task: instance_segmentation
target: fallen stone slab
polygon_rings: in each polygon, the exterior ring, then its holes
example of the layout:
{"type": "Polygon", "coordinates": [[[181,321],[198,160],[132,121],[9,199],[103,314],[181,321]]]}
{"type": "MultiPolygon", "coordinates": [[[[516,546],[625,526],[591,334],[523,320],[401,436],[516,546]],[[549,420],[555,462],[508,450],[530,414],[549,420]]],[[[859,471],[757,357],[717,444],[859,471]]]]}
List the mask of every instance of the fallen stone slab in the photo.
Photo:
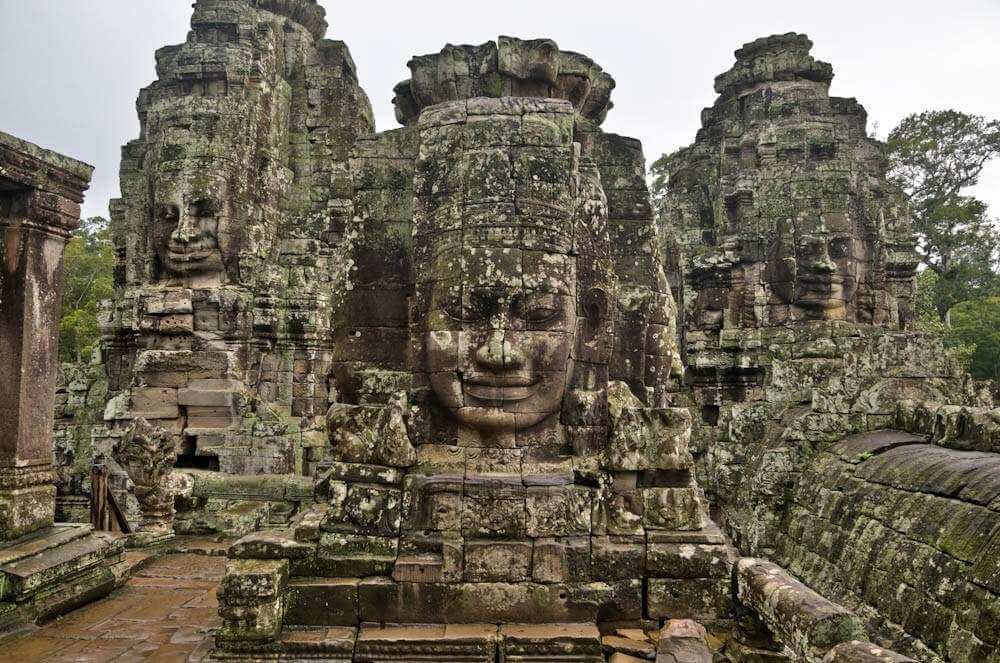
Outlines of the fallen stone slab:
{"type": "Polygon", "coordinates": [[[621,653],[644,659],[651,660],[655,659],[656,647],[652,642],[619,636],[604,636],[602,639],[602,644],[608,652],[621,653]]]}
{"type": "Polygon", "coordinates": [[[737,598],[755,613],[781,641],[805,661],[820,661],[825,653],[841,642],[864,639],[864,631],[858,618],[845,608],[828,600],[793,577],[781,567],[761,559],[743,558],[737,564],[737,598]]]}
{"type": "Polygon", "coordinates": [[[660,633],[660,637],[656,649],[656,663],[712,663],[713,657],[707,643],[707,632],[702,625],[692,620],[677,619],[668,621],[660,633]]]}

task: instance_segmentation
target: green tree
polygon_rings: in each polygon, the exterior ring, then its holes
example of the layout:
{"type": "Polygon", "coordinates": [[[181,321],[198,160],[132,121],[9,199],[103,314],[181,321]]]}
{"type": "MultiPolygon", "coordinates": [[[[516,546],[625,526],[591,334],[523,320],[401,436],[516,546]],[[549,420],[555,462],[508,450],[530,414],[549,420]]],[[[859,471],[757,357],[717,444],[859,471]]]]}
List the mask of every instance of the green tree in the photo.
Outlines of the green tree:
{"type": "Polygon", "coordinates": [[[968,364],[970,373],[975,377],[981,379],[988,379],[1000,382],[1000,294],[964,301],[954,306],[951,312],[951,329],[946,339],[957,346],[972,347],[968,364]]]}
{"type": "Polygon", "coordinates": [[[114,252],[107,220],[100,217],[93,217],[84,221],[67,244],[64,255],[63,293],[60,326],[60,360],[65,361],[79,361],[89,359],[93,348],[100,336],[97,318],[100,300],[111,298],[114,287],[114,252]]]}
{"type": "Polygon", "coordinates": [[[956,304],[980,297],[992,287],[997,278],[997,262],[1000,257],[1000,235],[995,222],[988,217],[986,204],[965,192],[977,183],[986,164],[1000,154],[1000,122],[952,110],[928,111],[908,116],[890,133],[887,142],[892,177],[910,196],[914,228],[920,238],[919,249],[922,263],[939,277],[932,284],[934,310],[945,325],[949,325],[949,313],[956,304]]]}

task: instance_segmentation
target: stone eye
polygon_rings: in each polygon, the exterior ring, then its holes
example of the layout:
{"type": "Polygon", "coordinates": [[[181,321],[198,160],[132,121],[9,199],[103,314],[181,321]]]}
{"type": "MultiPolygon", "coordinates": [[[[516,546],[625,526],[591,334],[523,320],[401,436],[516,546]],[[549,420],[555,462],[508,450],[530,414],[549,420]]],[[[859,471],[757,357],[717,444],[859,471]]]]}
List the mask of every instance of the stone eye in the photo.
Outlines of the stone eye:
{"type": "Polygon", "coordinates": [[[173,205],[161,205],[159,208],[159,215],[162,220],[170,222],[176,222],[179,217],[179,211],[177,207],[173,205]]]}
{"type": "Polygon", "coordinates": [[[205,199],[195,200],[190,206],[189,211],[190,215],[201,218],[215,216],[216,212],[217,212],[215,203],[211,200],[205,199]]]}
{"type": "Polygon", "coordinates": [[[532,323],[545,323],[550,321],[557,317],[560,312],[560,309],[555,299],[550,296],[531,296],[517,302],[517,310],[521,317],[525,320],[532,323]]]}
{"type": "Polygon", "coordinates": [[[549,321],[557,315],[558,311],[557,309],[545,306],[536,306],[529,309],[525,312],[525,319],[531,322],[540,323],[549,321]]]}
{"type": "Polygon", "coordinates": [[[473,306],[469,305],[465,305],[459,300],[453,300],[446,303],[443,307],[445,312],[453,319],[464,322],[473,322],[483,319],[482,313],[473,306]]]}
{"type": "Polygon", "coordinates": [[[835,259],[842,258],[850,255],[851,251],[851,240],[846,238],[838,239],[831,242],[829,250],[831,257],[835,259]]]}

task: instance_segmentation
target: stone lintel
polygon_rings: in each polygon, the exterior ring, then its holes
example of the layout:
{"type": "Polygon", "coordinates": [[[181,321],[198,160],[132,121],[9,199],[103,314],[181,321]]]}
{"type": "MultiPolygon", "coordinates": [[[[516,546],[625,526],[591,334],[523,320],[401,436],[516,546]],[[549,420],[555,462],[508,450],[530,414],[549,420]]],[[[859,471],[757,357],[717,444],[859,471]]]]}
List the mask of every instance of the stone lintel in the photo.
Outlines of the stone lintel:
{"type": "Polygon", "coordinates": [[[55,195],[78,204],[82,203],[93,173],[94,167],[0,131],[0,190],[15,188],[28,189],[55,195]]]}

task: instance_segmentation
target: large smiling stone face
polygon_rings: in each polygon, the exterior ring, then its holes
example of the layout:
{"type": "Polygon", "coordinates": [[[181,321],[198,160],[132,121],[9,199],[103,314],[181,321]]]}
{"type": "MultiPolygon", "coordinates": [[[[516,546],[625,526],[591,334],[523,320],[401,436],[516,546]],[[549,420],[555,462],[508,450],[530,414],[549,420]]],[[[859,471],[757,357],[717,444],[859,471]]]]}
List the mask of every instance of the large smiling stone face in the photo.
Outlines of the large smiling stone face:
{"type": "Polygon", "coordinates": [[[197,167],[186,162],[160,164],[153,181],[153,240],[157,261],[157,273],[161,280],[213,279],[221,282],[225,273],[223,257],[227,252],[232,216],[232,201],[228,179],[223,161],[198,160],[197,167]]]}
{"type": "Polygon", "coordinates": [[[461,287],[438,282],[431,288],[431,306],[424,340],[430,381],[440,404],[451,411],[460,424],[490,433],[512,433],[550,423],[558,417],[570,366],[570,355],[576,338],[575,259],[562,254],[515,249],[485,250],[468,249],[462,257],[462,263],[480,266],[461,287]],[[563,278],[552,278],[553,271],[559,272],[563,278]],[[525,281],[538,287],[525,287],[525,281]]]}
{"type": "Polygon", "coordinates": [[[767,277],[775,294],[785,303],[795,306],[805,319],[842,320],[850,318],[858,288],[859,270],[867,253],[863,242],[855,237],[843,223],[829,222],[821,216],[801,216],[793,223],[779,223],[775,238],[768,251],[767,277]]]}
{"type": "Polygon", "coordinates": [[[414,217],[415,290],[418,327],[413,330],[436,402],[458,426],[458,438],[470,446],[529,446],[558,442],[561,406],[574,370],[573,355],[583,317],[579,297],[591,287],[580,282],[574,245],[580,207],[581,180],[578,155],[573,142],[572,106],[563,102],[474,100],[445,104],[426,110],[421,120],[422,147],[415,178],[417,199],[414,217]]]}

